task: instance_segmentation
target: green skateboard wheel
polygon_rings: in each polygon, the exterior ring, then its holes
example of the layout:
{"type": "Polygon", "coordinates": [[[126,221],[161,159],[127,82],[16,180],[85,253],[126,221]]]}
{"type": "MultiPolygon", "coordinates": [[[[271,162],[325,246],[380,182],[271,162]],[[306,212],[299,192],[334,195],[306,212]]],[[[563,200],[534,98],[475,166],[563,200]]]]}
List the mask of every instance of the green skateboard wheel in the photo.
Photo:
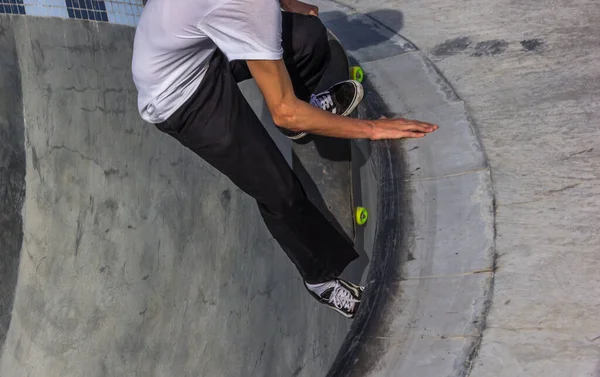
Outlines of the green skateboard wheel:
{"type": "Polygon", "coordinates": [[[363,225],[367,222],[368,216],[368,212],[366,208],[360,206],[356,208],[355,215],[355,220],[358,225],[363,225]]]}
{"type": "Polygon", "coordinates": [[[358,66],[351,66],[350,69],[350,73],[351,79],[361,82],[363,81],[364,74],[362,68],[358,66]]]}

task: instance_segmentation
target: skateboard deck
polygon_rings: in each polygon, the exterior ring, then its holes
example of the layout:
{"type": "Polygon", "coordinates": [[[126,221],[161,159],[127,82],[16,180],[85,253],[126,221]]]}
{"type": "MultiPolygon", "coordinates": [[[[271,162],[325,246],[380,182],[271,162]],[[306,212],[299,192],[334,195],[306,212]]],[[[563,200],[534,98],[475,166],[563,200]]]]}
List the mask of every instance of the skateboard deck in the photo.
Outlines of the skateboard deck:
{"type": "Polygon", "coordinates": [[[316,92],[318,93],[328,88],[338,82],[351,79],[362,82],[364,74],[361,68],[357,65],[351,65],[346,49],[337,37],[331,30],[327,30],[327,33],[331,54],[330,64],[328,69],[317,88],[316,92]]]}
{"type": "MultiPolygon", "coordinates": [[[[293,154],[293,169],[303,184],[309,198],[326,216],[336,226],[354,240],[357,225],[362,225],[366,220],[366,210],[355,207],[355,203],[353,195],[350,158],[351,154],[350,141],[345,139],[338,139],[314,135],[310,135],[292,144],[293,154]]],[[[328,36],[331,53],[329,65],[314,93],[320,93],[336,83],[350,79],[358,79],[352,76],[351,64],[344,46],[332,32],[328,30],[328,36]]]]}

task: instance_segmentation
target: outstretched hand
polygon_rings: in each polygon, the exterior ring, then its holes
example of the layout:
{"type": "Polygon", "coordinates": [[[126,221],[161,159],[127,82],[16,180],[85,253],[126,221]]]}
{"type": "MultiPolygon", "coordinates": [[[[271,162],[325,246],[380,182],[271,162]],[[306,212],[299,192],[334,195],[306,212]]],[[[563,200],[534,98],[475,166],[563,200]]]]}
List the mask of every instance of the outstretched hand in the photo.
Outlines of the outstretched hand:
{"type": "Polygon", "coordinates": [[[410,138],[419,138],[423,137],[439,128],[437,125],[427,123],[414,120],[403,119],[403,118],[390,119],[383,117],[378,120],[373,121],[372,140],[410,138]]]}
{"type": "Polygon", "coordinates": [[[319,7],[297,0],[281,0],[280,3],[284,11],[296,13],[313,16],[318,16],[319,11],[319,7]]]}

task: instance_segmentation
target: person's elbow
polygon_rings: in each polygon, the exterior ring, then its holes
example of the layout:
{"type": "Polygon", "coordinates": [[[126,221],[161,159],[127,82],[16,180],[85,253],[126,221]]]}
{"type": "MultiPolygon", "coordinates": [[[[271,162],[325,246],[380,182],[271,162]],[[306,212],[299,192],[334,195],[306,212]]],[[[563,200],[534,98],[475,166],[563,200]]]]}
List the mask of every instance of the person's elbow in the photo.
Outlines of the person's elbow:
{"type": "Polygon", "coordinates": [[[299,128],[300,126],[297,121],[298,117],[298,107],[295,100],[293,99],[286,101],[282,101],[279,103],[273,105],[271,109],[271,114],[274,122],[277,126],[288,129],[292,131],[303,131],[299,128]]]}

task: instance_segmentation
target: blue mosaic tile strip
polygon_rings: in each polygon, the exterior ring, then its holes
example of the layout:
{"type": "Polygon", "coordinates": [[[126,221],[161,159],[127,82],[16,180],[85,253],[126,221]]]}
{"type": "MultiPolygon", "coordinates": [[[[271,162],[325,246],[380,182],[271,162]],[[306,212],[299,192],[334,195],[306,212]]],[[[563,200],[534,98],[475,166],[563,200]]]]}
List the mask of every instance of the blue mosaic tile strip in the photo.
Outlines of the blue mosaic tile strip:
{"type": "Polygon", "coordinates": [[[0,13],[11,14],[22,14],[22,15],[26,14],[25,6],[24,5],[23,0],[0,0],[0,13]]]}
{"type": "Polygon", "coordinates": [[[0,13],[17,14],[23,15],[81,19],[85,20],[107,22],[132,26],[136,26],[139,20],[143,7],[143,0],[0,0],[0,13]]]}
{"type": "Polygon", "coordinates": [[[102,0],[66,0],[67,11],[70,18],[83,19],[97,21],[103,21],[108,22],[108,16],[106,9],[105,2],[102,0]]]}

